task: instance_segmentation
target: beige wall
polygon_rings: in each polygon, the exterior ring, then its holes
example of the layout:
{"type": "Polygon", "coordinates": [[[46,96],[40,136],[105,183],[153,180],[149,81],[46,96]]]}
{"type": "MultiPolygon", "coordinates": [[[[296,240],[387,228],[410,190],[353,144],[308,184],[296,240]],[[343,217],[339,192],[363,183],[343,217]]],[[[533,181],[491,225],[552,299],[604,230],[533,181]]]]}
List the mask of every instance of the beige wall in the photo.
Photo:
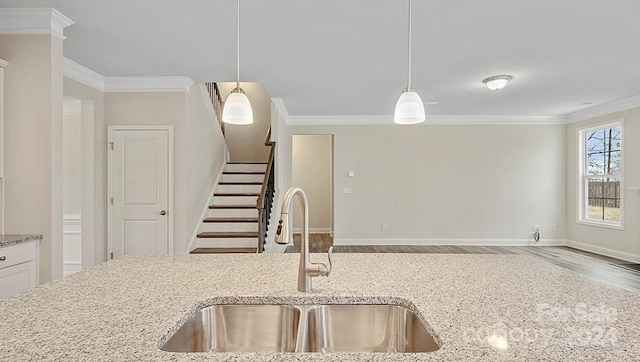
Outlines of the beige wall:
{"type": "Polygon", "coordinates": [[[209,98],[205,98],[206,90],[201,83],[191,87],[191,91],[186,94],[186,119],[188,167],[187,209],[187,232],[195,230],[201,222],[201,215],[204,208],[208,205],[210,193],[225,163],[226,157],[226,144],[209,98]]]}
{"type": "MultiPolygon", "coordinates": [[[[243,83],[240,85],[245,92],[251,103],[254,116],[254,123],[250,125],[225,125],[225,134],[231,161],[266,161],[268,157],[269,149],[264,146],[265,138],[271,122],[271,101],[268,94],[261,84],[257,83],[243,83]]],[[[218,83],[222,97],[226,99],[230,93],[235,88],[236,83],[218,83]]]]}
{"type": "Polygon", "coordinates": [[[596,252],[633,261],[640,262],[640,191],[631,191],[628,187],[640,187],[640,107],[626,111],[612,114],[568,125],[566,136],[567,168],[567,236],[569,245],[596,252]],[[622,201],[623,205],[623,224],[624,230],[618,230],[576,223],[578,216],[578,129],[620,119],[624,119],[623,130],[623,162],[624,172],[622,201]]]}
{"type": "MultiPolygon", "coordinates": [[[[292,135],[292,187],[300,187],[305,191],[309,202],[309,226],[310,232],[321,232],[325,233],[332,232],[332,200],[333,196],[332,187],[333,176],[332,171],[332,135],[292,135]]],[[[294,228],[297,232],[301,227],[301,217],[299,203],[295,202],[294,228]]]]}
{"type": "Polygon", "coordinates": [[[540,225],[543,240],[565,240],[565,126],[526,126],[522,125],[502,126],[392,126],[288,126],[288,134],[334,134],[334,231],[337,244],[473,243],[514,243],[532,239],[532,224],[540,225]],[[342,194],[344,186],[353,189],[351,194],[342,194]],[[347,177],[348,171],[355,171],[355,177],[347,177]],[[387,230],[382,230],[382,224],[387,224],[387,230]]]}
{"type": "Polygon", "coordinates": [[[62,108],[63,99],[62,66],[62,40],[48,35],[0,35],[0,57],[10,62],[5,71],[5,233],[36,233],[44,235],[40,245],[40,284],[62,276],[62,108]]]}
{"type": "Polygon", "coordinates": [[[81,199],[82,205],[82,254],[83,268],[87,268],[106,260],[106,168],[106,128],[104,120],[104,93],[100,91],[65,77],[64,82],[64,96],[79,99],[81,103],[82,137],[81,143],[82,153],[82,195],[81,199]]]}
{"type": "Polygon", "coordinates": [[[187,203],[187,143],[185,115],[185,104],[186,100],[185,93],[179,92],[149,92],[145,93],[105,93],[105,125],[173,125],[174,152],[173,179],[173,196],[174,204],[171,211],[174,217],[174,253],[186,253],[187,241],[186,217],[187,203]]]}

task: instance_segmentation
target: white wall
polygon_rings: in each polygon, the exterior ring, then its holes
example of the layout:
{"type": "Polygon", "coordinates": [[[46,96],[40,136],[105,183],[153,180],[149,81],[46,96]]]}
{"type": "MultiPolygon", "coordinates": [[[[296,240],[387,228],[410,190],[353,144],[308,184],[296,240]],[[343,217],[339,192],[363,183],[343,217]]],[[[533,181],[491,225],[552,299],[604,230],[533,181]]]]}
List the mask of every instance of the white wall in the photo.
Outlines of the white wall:
{"type": "MultiPolygon", "coordinates": [[[[264,146],[265,138],[271,122],[271,99],[260,83],[246,82],[242,82],[241,87],[245,92],[251,103],[254,116],[254,123],[250,125],[225,125],[225,134],[231,161],[266,161],[269,154],[269,148],[264,146]]],[[[223,100],[226,100],[231,91],[236,87],[236,83],[223,82],[218,84],[223,100]]]]}
{"type": "Polygon", "coordinates": [[[63,130],[63,214],[81,214],[81,192],[82,188],[81,177],[81,168],[82,158],[81,139],[82,135],[81,126],[81,104],[80,100],[64,100],[63,130]]]}
{"type": "Polygon", "coordinates": [[[566,189],[567,201],[567,236],[569,245],[594,252],[633,261],[640,262],[640,202],[640,191],[631,191],[628,187],[640,187],[640,107],[626,111],[612,114],[568,125],[566,136],[567,168],[567,185],[566,189]],[[618,230],[576,223],[578,216],[578,129],[589,126],[617,120],[624,119],[623,132],[623,152],[624,172],[622,201],[623,205],[623,224],[624,230],[618,230]]]}
{"type": "MultiPolygon", "coordinates": [[[[332,169],[332,135],[292,135],[292,186],[302,188],[306,193],[309,203],[309,231],[319,233],[332,233],[332,182],[333,178],[332,169]]],[[[301,213],[299,203],[295,201],[293,226],[297,233],[301,228],[301,213]]]]}
{"type": "Polygon", "coordinates": [[[446,126],[391,126],[288,126],[288,134],[334,134],[334,186],[337,191],[334,196],[334,231],[336,244],[523,244],[532,239],[532,224],[540,225],[543,242],[565,242],[565,126],[484,125],[446,126]],[[352,188],[352,194],[341,193],[344,187],[352,188]],[[355,171],[355,177],[347,177],[347,171],[355,171]],[[382,230],[381,224],[387,224],[387,230],[382,230]]]}
{"type": "Polygon", "coordinates": [[[0,57],[10,63],[5,72],[5,233],[35,233],[44,235],[40,245],[39,283],[44,283],[62,276],[62,133],[63,73],[62,40],[48,35],[0,35],[0,57]]]}
{"type": "Polygon", "coordinates": [[[62,196],[63,200],[63,275],[67,276],[82,269],[82,235],[81,224],[82,202],[82,154],[82,140],[83,134],[82,129],[81,100],[65,98],[63,105],[63,125],[62,140],[63,155],[62,164],[63,192],[62,196]]]}
{"type": "Polygon", "coordinates": [[[207,91],[202,84],[195,84],[186,95],[186,129],[188,142],[187,147],[188,166],[187,187],[187,232],[192,232],[200,225],[203,209],[208,206],[210,194],[226,162],[226,144],[207,91]]]}

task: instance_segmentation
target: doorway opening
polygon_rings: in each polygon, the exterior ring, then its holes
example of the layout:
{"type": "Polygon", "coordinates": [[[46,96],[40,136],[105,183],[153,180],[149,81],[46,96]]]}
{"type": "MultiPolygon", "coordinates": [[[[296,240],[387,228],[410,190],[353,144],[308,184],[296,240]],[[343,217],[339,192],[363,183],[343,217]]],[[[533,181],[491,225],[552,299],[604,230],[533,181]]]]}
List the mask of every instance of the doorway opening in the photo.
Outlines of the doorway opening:
{"type": "MultiPolygon", "coordinates": [[[[334,196],[333,173],[333,135],[292,135],[292,187],[298,187],[304,190],[309,200],[309,227],[311,251],[316,252],[326,252],[332,244],[334,229],[334,220],[333,200],[334,196]]],[[[301,229],[301,212],[299,204],[295,202],[293,208],[293,222],[294,244],[298,242],[301,229]]]]}
{"type": "Polygon", "coordinates": [[[75,98],[65,97],[63,104],[62,149],[62,165],[63,169],[62,178],[63,190],[62,194],[63,204],[63,275],[66,276],[82,270],[82,228],[81,224],[82,216],[82,124],[81,101],[75,98]]]}
{"type": "Polygon", "coordinates": [[[108,259],[124,255],[152,255],[173,253],[173,126],[108,126],[108,208],[107,219],[108,259]]]}

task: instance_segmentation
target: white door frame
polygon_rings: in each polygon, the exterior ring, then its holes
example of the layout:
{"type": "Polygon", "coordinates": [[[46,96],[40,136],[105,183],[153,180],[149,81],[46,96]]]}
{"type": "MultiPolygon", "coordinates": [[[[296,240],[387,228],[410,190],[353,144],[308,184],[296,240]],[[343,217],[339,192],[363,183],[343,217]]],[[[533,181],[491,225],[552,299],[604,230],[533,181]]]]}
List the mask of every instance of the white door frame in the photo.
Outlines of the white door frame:
{"type": "Polygon", "coordinates": [[[112,190],[113,182],[112,157],[111,148],[113,144],[113,135],[115,131],[168,131],[168,196],[168,250],[169,254],[174,254],[173,226],[174,222],[173,213],[174,215],[173,201],[173,156],[174,152],[173,137],[173,126],[167,125],[160,125],[156,126],[150,125],[112,125],[108,126],[107,139],[108,154],[107,171],[108,176],[107,185],[107,241],[107,260],[112,259],[113,252],[112,237],[112,214],[113,206],[110,201],[113,194],[112,190]]]}

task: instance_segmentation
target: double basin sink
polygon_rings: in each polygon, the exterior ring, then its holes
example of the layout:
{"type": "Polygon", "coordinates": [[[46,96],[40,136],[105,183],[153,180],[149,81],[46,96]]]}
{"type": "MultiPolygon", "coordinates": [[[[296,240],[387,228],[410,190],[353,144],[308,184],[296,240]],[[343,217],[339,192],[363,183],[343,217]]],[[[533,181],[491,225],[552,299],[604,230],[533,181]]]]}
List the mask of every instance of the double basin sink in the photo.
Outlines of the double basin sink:
{"type": "Polygon", "coordinates": [[[190,317],[163,343],[159,346],[161,350],[172,352],[362,352],[410,353],[432,352],[439,349],[439,345],[421,321],[416,313],[400,305],[342,304],[306,305],[231,304],[210,306],[199,309],[190,317]]]}

